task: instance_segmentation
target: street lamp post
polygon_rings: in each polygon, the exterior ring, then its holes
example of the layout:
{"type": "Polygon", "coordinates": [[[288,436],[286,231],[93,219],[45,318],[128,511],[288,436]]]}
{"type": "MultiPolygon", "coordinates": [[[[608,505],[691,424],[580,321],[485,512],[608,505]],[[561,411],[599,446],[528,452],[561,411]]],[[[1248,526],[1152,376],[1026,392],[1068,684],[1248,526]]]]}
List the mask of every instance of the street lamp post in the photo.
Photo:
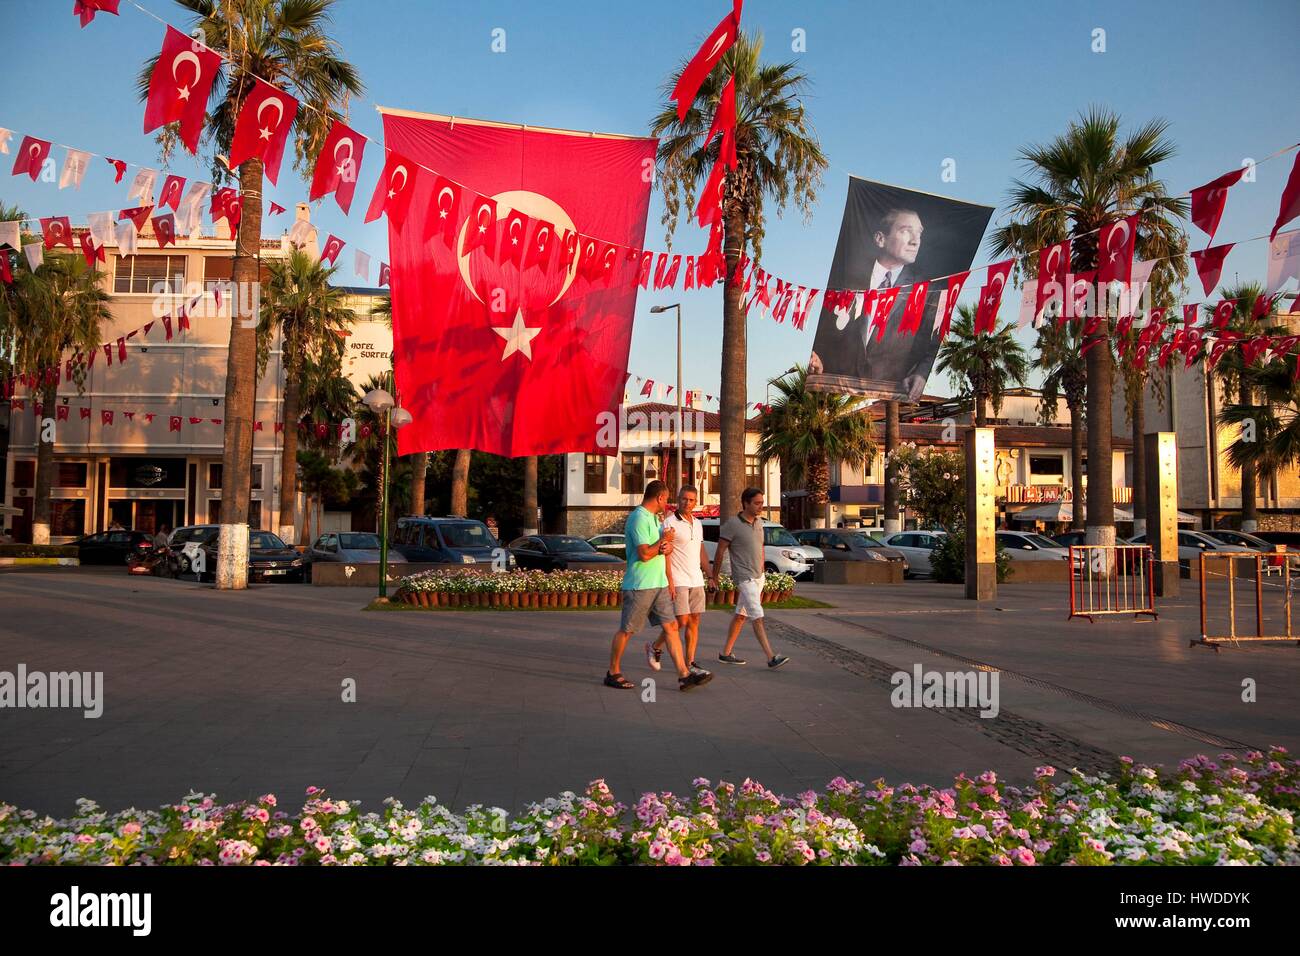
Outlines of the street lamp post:
{"type": "Polygon", "coordinates": [[[679,487],[685,483],[683,469],[683,435],[682,376],[682,323],[680,302],[675,304],[651,307],[650,312],[656,314],[665,312],[671,309],[675,309],[677,322],[676,342],[677,362],[676,373],[676,390],[677,396],[676,407],[677,473],[677,483],[679,487]]]}
{"type": "Polygon", "coordinates": [[[380,539],[379,598],[387,601],[388,513],[388,500],[390,459],[389,436],[393,428],[400,428],[410,423],[412,419],[410,413],[396,404],[393,398],[385,389],[379,388],[368,392],[362,400],[372,411],[385,416],[385,427],[383,437],[383,447],[381,489],[381,501],[379,521],[380,539]]]}

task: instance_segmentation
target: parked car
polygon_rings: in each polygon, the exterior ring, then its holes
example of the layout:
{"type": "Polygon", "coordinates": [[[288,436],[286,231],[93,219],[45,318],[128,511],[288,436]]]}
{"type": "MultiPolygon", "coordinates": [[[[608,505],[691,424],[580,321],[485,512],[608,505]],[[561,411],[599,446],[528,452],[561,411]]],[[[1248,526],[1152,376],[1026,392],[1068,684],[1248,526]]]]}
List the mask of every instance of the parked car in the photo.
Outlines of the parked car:
{"type": "Polygon", "coordinates": [[[832,529],[810,529],[796,532],[794,536],[801,545],[816,547],[823,553],[826,561],[874,561],[902,563],[905,578],[911,573],[910,564],[903,553],[875,539],[863,530],[842,528],[832,529]]]}
{"type": "Polygon", "coordinates": [[[931,553],[947,533],[942,531],[904,531],[885,536],[882,543],[906,557],[912,575],[932,575],[931,553]]]}
{"type": "Polygon", "coordinates": [[[997,530],[995,534],[997,543],[1003,547],[1012,560],[1060,560],[1069,561],[1069,552],[1066,547],[1051,539],[1037,533],[1002,530],[997,530]]]}
{"type": "Polygon", "coordinates": [[[1275,545],[1280,544],[1286,545],[1289,551],[1295,551],[1300,552],[1300,531],[1256,531],[1254,536],[1275,545]]]}
{"type": "Polygon", "coordinates": [[[84,565],[127,565],[133,555],[153,550],[153,537],[146,532],[140,531],[115,530],[102,532],[86,536],[74,542],[78,550],[79,562],[84,565]]]}
{"type": "MultiPolygon", "coordinates": [[[[440,563],[491,566],[500,544],[482,521],[456,516],[439,517],[409,516],[399,519],[396,532],[390,544],[390,553],[394,549],[410,563],[440,563]]],[[[506,554],[507,568],[516,567],[514,558],[506,554]]]]}
{"type": "Polygon", "coordinates": [[[596,550],[588,541],[575,536],[561,535],[537,535],[518,538],[509,544],[508,550],[521,569],[546,571],[573,569],[621,571],[625,566],[625,559],[596,550]]]}
{"type": "MultiPolygon", "coordinates": [[[[1188,530],[1178,530],[1177,535],[1178,559],[1180,563],[1186,562],[1191,566],[1205,551],[1240,551],[1245,549],[1219,541],[1202,533],[1188,530]]],[[[1132,537],[1131,544],[1148,544],[1148,537],[1146,532],[1132,537]]]]}
{"type": "Polygon", "coordinates": [[[1199,532],[1219,542],[1244,550],[1263,552],[1271,552],[1275,549],[1272,543],[1252,534],[1229,529],[1215,529],[1199,532]]]}
{"type": "MultiPolygon", "coordinates": [[[[248,577],[250,581],[281,580],[302,582],[304,574],[302,557],[274,533],[254,530],[249,532],[248,577]]],[[[204,525],[177,529],[169,539],[168,548],[172,556],[172,566],[176,575],[187,575],[195,572],[190,557],[184,549],[184,544],[194,544],[203,552],[203,569],[199,574],[200,580],[214,580],[217,565],[219,525],[204,525]]]]}
{"type": "Polygon", "coordinates": [[[592,537],[586,540],[597,550],[623,559],[625,555],[625,537],[622,533],[617,534],[609,533],[592,537]]]}
{"type": "MultiPolygon", "coordinates": [[[[312,581],[312,566],[317,563],[379,564],[381,554],[381,541],[377,534],[366,532],[339,532],[321,535],[303,554],[305,580],[312,581]]],[[[408,560],[390,546],[388,554],[388,564],[405,564],[408,560]]]]}
{"type": "MultiPolygon", "coordinates": [[[[768,573],[788,573],[797,578],[812,578],[814,563],[825,559],[825,555],[816,547],[800,544],[790,532],[778,523],[764,520],[764,570],[768,573]]],[[[707,558],[712,562],[716,554],[720,528],[719,518],[700,518],[705,540],[707,558]]],[[[729,573],[729,559],[724,559],[722,573],[729,573]]]]}

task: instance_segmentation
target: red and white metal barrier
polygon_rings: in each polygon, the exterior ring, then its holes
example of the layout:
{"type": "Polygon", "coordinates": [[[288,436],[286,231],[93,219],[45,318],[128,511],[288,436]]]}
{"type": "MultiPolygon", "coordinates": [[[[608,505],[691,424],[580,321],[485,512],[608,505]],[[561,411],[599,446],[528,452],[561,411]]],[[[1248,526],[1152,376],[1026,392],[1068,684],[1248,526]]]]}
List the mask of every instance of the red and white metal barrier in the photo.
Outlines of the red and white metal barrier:
{"type": "Polygon", "coordinates": [[[1152,549],[1147,545],[1083,545],[1069,547],[1070,573],[1070,618],[1086,617],[1092,620],[1101,615],[1130,614],[1146,614],[1156,618],[1152,549]]]}

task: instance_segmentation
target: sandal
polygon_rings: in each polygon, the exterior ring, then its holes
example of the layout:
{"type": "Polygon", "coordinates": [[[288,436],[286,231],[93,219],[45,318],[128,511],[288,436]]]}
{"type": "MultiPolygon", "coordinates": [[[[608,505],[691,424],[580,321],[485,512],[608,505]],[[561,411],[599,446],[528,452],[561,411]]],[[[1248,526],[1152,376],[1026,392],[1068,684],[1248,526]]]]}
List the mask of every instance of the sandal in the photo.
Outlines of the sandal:
{"type": "Polygon", "coordinates": [[[621,674],[611,674],[607,672],[603,682],[605,686],[618,689],[633,689],[634,685],[621,674]]]}

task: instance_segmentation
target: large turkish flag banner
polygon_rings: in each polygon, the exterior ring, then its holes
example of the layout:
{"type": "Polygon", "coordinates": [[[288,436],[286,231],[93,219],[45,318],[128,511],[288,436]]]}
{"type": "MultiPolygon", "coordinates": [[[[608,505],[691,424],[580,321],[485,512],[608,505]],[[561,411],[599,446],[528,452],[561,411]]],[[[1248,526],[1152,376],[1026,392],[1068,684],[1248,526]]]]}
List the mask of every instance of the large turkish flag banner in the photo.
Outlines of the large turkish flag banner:
{"type": "Polygon", "coordinates": [[[569,452],[616,453],[608,434],[624,390],[637,290],[637,264],[618,254],[615,268],[578,274],[577,262],[551,256],[547,266],[491,252],[512,239],[505,232],[515,210],[528,217],[526,243],[579,232],[608,246],[643,247],[656,139],[543,130],[384,110],[385,145],[440,175],[420,175],[402,231],[389,227],[395,377],[400,402],[414,418],[397,436],[400,454],[467,447],[510,457],[569,452]],[[462,193],[494,200],[493,237],[469,235],[485,218],[471,222],[470,203],[439,204],[437,193],[450,179],[462,193]],[[449,206],[457,221],[451,230],[429,220],[449,206]]]}

